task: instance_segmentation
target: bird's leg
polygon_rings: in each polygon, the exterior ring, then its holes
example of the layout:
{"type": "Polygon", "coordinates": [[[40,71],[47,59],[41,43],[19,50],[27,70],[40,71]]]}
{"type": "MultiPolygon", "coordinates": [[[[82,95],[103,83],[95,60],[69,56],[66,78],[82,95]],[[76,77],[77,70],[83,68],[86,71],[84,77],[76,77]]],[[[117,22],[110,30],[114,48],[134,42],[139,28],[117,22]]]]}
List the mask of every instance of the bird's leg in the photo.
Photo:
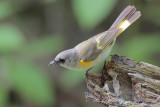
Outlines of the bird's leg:
{"type": "Polygon", "coordinates": [[[102,72],[101,76],[102,74],[101,78],[101,82],[103,86],[104,84],[104,69],[106,64],[106,60],[105,60],[103,68],[101,74],[102,72]]]}
{"type": "Polygon", "coordinates": [[[85,79],[87,83],[88,74],[88,71],[90,71],[93,67],[89,68],[85,73],[85,79]]]}

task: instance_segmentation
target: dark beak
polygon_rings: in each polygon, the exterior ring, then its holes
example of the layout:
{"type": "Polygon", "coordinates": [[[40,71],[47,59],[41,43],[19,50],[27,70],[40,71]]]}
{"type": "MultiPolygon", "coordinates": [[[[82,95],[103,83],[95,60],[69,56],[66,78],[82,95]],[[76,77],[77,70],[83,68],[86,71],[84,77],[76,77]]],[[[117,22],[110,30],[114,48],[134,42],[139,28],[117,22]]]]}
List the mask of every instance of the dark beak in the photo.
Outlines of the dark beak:
{"type": "Polygon", "coordinates": [[[48,66],[50,66],[54,64],[56,64],[58,63],[54,60],[50,62],[48,66]]]}

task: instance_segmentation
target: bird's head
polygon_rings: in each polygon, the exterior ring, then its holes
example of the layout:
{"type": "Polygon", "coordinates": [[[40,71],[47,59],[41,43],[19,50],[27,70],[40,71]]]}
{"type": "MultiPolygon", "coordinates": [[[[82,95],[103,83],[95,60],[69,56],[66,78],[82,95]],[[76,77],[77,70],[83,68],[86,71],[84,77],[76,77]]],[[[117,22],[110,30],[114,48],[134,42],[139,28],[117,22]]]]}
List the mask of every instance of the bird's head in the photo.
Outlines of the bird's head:
{"type": "Polygon", "coordinates": [[[50,65],[56,64],[57,66],[57,64],[66,68],[71,68],[76,65],[77,61],[78,61],[79,57],[76,56],[78,56],[74,48],[72,49],[70,49],[63,51],[57,55],[53,61],[51,61],[49,65],[50,65]]]}

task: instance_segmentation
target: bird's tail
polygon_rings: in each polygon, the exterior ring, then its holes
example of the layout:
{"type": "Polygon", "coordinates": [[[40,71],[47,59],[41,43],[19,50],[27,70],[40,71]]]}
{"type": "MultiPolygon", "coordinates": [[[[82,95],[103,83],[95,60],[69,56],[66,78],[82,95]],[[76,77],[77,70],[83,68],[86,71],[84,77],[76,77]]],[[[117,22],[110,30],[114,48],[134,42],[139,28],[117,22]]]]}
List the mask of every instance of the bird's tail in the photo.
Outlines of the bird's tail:
{"type": "Polygon", "coordinates": [[[116,20],[112,25],[109,30],[112,30],[117,28],[121,28],[122,29],[116,37],[118,37],[120,33],[121,33],[135,21],[141,16],[141,15],[140,11],[136,11],[136,8],[133,6],[129,6],[125,8],[121,13],[116,20]]]}

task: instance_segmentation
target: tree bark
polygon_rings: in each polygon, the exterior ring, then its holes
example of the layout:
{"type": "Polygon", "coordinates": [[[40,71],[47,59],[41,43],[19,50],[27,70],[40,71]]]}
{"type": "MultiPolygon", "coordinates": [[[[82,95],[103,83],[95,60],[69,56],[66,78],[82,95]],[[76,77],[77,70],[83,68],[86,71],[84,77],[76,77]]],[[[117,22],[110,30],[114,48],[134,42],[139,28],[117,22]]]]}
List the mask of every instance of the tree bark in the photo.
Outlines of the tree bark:
{"type": "Polygon", "coordinates": [[[88,88],[90,92],[86,92],[85,95],[86,99],[96,102],[104,104],[107,107],[112,106],[116,107],[119,106],[138,107],[149,106],[160,107],[160,67],[155,66],[144,62],[137,62],[130,58],[122,56],[114,55],[112,56],[111,57],[111,61],[107,63],[103,70],[104,70],[103,77],[104,75],[103,83],[102,83],[100,74],[90,73],[88,74],[86,82],[87,84],[87,88],[88,88]]]}

